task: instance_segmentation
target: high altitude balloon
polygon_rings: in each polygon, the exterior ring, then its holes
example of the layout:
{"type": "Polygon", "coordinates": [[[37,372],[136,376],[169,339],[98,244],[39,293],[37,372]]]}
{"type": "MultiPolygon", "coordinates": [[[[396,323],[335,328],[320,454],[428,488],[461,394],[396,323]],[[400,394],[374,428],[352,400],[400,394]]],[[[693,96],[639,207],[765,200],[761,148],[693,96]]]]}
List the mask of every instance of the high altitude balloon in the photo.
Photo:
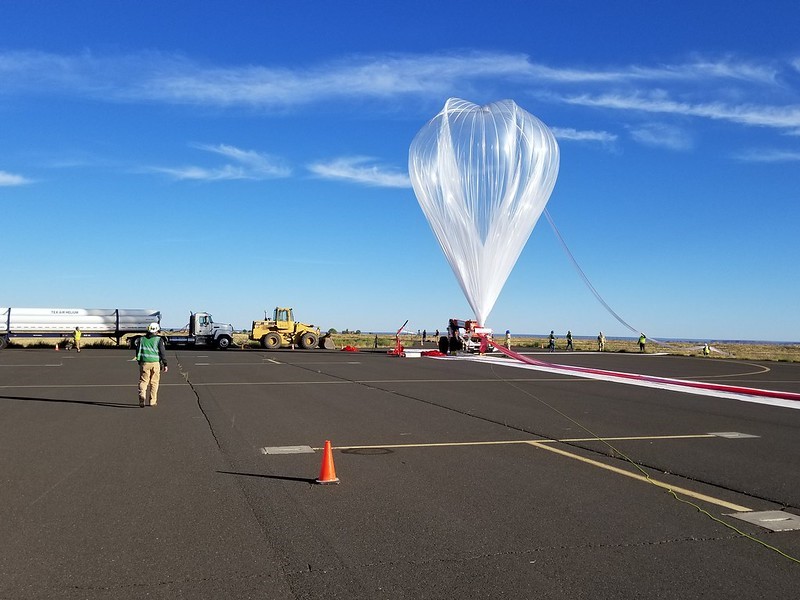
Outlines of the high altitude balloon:
{"type": "Polygon", "coordinates": [[[482,106],[457,98],[449,98],[439,113],[420,130],[411,144],[409,156],[409,173],[417,199],[479,323],[484,325],[509,275],[543,210],[555,185],[559,164],[559,149],[552,132],[538,119],[508,99],[482,106]]]}

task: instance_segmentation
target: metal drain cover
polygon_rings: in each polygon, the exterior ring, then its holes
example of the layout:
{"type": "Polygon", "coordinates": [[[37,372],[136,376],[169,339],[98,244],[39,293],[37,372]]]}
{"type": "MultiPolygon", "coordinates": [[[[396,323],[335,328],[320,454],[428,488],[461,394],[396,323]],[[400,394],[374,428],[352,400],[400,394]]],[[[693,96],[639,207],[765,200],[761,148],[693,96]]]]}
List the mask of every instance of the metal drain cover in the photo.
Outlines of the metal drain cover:
{"type": "Polygon", "coordinates": [[[315,453],[314,451],[310,446],[304,445],[306,446],[293,446],[271,447],[266,447],[260,449],[263,454],[275,454],[273,455],[283,454],[315,453]]]}
{"type": "Polygon", "coordinates": [[[757,438],[761,436],[737,432],[709,432],[709,435],[713,435],[719,437],[732,439],[753,438],[757,438]]]}
{"type": "Polygon", "coordinates": [[[752,523],[773,531],[785,531],[800,530],[800,516],[782,511],[762,511],[760,512],[753,512],[731,513],[726,515],[745,521],[752,523]]]}

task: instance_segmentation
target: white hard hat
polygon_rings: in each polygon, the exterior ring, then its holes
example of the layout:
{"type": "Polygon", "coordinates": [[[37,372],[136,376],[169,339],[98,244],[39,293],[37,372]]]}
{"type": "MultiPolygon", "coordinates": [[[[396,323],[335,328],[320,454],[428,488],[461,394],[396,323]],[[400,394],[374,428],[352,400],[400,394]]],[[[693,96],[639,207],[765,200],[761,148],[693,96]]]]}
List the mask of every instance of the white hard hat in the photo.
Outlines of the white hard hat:
{"type": "Polygon", "coordinates": [[[155,333],[157,333],[160,329],[160,327],[158,323],[154,322],[148,325],[148,332],[155,333]]]}

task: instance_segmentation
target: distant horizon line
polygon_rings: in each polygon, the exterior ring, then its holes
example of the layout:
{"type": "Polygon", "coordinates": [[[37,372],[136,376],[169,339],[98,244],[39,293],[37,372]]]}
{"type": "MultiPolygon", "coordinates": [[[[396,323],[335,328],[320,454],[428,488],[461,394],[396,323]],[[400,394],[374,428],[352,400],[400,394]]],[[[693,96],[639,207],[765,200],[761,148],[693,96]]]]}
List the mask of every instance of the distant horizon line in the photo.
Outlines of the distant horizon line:
{"type": "MultiPolygon", "coordinates": [[[[800,341],[780,340],[734,339],[710,338],[666,337],[647,337],[648,341],[655,343],[661,342],[676,343],[696,343],[700,344],[709,343],[749,344],[790,345],[800,344],[800,341]]],[[[397,331],[382,331],[352,330],[348,329],[346,334],[392,336],[396,335],[397,331]]],[[[512,339],[517,338],[540,338],[545,339],[549,338],[549,333],[512,333],[512,339]]],[[[605,340],[635,341],[639,336],[629,336],[607,335],[605,340]]],[[[573,339],[580,340],[596,340],[597,335],[581,335],[573,334],[573,339]]],[[[168,327],[162,326],[162,330],[178,330],[185,329],[185,327],[168,327]]],[[[422,329],[418,333],[403,332],[403,336],[414,335],[421,335],[422,329]]],[[[504,331],[494,332],[496,338],[504,337],[504,331]]],[[[234,332],[250,331],[246,328],[234,328],[234,332]]],[[[428,332],[426,338],[431,339],[435,337],[434,332],[428,332]]],[[[345,331],[333,328],[337,334],[345,334],[345,331]]],[[[565,334],[556,335],[556,339],[565,339],[565,334]]],[[[327,330],[321,330],[321,334],[327,333],[327,330]]],[[[447,331],[440,329],[440,335],[447,331]]]]}

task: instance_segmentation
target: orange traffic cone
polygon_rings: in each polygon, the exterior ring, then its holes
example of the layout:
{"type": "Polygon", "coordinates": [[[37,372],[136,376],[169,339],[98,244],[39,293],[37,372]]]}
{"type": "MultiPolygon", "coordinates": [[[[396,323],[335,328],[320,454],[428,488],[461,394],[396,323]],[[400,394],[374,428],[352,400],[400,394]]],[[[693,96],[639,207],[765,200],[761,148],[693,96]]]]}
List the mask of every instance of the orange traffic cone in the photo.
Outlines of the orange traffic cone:
{"type": "Polygon", "coordinates": [[[59,345],[57,342],[55,345],[55,351],[59,351],[59,345]]]}
{"type": "Polygon", "coordinates": [[[316,481],[317,484],[337,484],[341,481],[336,477],[330,440],[325,440],[324,449],[319,478],[316,481]]]}

